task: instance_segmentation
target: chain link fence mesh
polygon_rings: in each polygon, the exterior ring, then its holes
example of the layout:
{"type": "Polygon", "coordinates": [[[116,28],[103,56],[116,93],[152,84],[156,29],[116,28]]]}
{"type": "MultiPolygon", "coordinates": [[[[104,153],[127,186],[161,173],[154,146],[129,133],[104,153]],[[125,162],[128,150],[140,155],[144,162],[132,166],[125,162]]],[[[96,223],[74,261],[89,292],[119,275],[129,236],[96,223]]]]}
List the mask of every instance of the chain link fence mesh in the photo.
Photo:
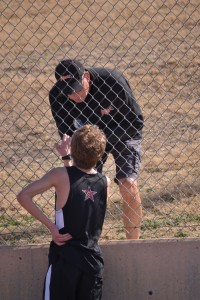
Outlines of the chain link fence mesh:
{"type": "MultiPolygon", "coordinates": [[[[128,80],[135,96],[143,111],[145,119],[145,127],[143,133],[143,147],[142,166],[139,176],[139,188],[142,200],[143,214],[141,238],[199,237],[200,231],[199,133],[199,25],[200,5],[198,0],[165,1],[157,0],[146,0],[74,1],[3,0],[0,2],[1,48],[0,117],[1,151],[0,162],[1,166],[0,183],[0,243],[4,245],[48,242],[50,237],[44,227],[21,208],[16,200],[16,194],[28,183],[38,178],[51,168],[63,165],[54,148],[54,143],[60,140],[51,114],[48,96],[49,91],[55,82],[54,71],[59,61],[69,58],[76,58],[86,66],[96,66],[114,68],[122,72],[128,80]]],[[[125,234],[122,219],[122,200],[116,185],[112,182],[111,192],[102,236],[102,240],[125,239],[125,234]]],[[[35,198],[39,206],[53,219],[54,215],[54,192],[53,190],[35,198]]],[[[113,180],[115,176],[114,160],[110,156],[104,167],[104,173],[113,180]]]]}

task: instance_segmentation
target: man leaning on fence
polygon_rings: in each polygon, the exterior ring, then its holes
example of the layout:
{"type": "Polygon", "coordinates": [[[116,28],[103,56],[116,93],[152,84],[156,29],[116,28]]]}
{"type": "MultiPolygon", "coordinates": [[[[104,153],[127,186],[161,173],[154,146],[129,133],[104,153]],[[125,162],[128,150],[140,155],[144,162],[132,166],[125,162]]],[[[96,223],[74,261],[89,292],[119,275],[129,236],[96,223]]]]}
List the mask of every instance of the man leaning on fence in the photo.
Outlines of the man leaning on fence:
{"type": "Polygon", "coordinates": [[[118,71],[105,68],[85,68],[78,60],[62,60],[56,67],[55,76],[57,81],[50,91],[49,96],[51,110],[61,137],[65,134],[72,136],[73,132],[85,124],[95,124],[106,133],[107,141],[106,150],[102,159],[97,165],[97,171],[102,172],[103,165],[107,159],[109,152],[113,155],[116,167],[116,175],[115,182],[118,184],[120,192],[123,198],[123,221],[127,239],[139,239],[140,233],[142,214],[141,199],[139,193],[137,182],[137,178],[141,162],[141,145],[143,122],[143,118],[141,110],[134,97],[129,84],[122,74],[118,71]]]}

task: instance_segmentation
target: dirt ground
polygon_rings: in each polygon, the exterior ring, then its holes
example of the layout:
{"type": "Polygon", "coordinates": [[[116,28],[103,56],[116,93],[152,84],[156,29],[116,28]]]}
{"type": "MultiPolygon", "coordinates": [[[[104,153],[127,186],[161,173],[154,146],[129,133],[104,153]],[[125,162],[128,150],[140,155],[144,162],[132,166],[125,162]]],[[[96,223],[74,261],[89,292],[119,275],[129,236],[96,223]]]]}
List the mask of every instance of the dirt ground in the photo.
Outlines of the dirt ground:
{"type": "MultiPolygon", "coordinates": [[[[0,162],[1,166],[0,181],[0,244],[35,243],[47,241],[45,229],[21,209],[16,201],[16,193],[25,185],[40,176],[51,167],[62,165],[53,147],[55,141],[60,140],[49,108],[48,93],[55,81],[54,70],[57,63],[64,58],[77,58],[86,66],[103,66],[119,69],[129,80],[135,96],[143,111],[145,119],[145,126],[143,136],[143,160],[139,179],[139,183],[144,213],[141,238],[149,238],[200,237],[200,230],[199,133],[199,62],[199,25],[200,5],[198,0],[164,1],[113,1],[90,1],[54,1],[2,0],[0,4],[1,45],[0,120],[1,151],[0,162]]],[[[124,239],[125,235],[122,222],[122,202],[117,187],[113,181],[102,238],[103,240],[124,239]]],[[[54,192],[50,191],[37,199],[45,212],[53,217],[54,192]]],[[[113,180],[115,172],[112,156],[104,167],[104,172],[113,180]]]]}

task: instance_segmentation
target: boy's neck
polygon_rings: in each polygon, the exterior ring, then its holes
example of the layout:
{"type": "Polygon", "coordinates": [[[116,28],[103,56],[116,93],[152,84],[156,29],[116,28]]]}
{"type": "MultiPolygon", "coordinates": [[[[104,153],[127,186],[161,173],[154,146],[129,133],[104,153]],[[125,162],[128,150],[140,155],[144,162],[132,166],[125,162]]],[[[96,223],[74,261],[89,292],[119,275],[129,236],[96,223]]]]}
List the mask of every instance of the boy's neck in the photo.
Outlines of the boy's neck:
{"type": "Polygon", "coordinates": [[[88,169],[78,167],[78,166],[74,164],[75,167],[80,170],[88,174],[96,174],[97,172],[93,167],[88,169]]]}

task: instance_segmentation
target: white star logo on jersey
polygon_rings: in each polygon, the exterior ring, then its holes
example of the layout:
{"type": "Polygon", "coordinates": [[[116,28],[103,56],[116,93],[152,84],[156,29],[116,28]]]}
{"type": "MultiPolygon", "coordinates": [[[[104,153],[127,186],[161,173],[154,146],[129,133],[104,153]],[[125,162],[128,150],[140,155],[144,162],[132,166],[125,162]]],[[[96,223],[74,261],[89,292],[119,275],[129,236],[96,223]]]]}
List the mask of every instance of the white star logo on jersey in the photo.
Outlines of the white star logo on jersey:
{"type": "Polygon", "coordinates": [[[93,201],[94,203],[94,197],[93,197],[97,192],[91,190],[90,186],[89,185],[87,190],[83,190],[81,191],[85,193],[85,201],[89,199],[93,201]]]}

